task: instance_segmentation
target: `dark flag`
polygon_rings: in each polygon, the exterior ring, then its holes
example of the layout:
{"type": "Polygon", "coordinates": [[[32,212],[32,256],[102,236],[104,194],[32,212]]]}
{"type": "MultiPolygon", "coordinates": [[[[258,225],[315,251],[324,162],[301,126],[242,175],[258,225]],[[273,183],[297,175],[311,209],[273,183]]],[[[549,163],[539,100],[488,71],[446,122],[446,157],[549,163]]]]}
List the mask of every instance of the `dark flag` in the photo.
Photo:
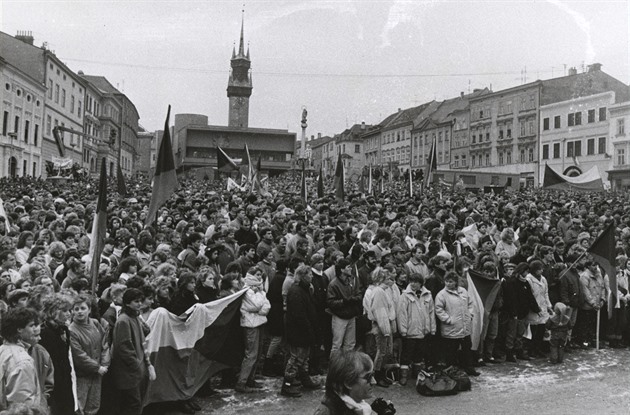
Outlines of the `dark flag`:
{"type": "Polygon", "coordinates": [[[156,214],[158,210],[171,196],[179,187],[173,157],[170,135],[169,123],[170,111],[170,106],[169,104],[163,136],[158,153],[158,157],[155,172],[153,179],[152,192],[148,213],[147,212],[146,225],[151,224],[155,219],[156,214]]]}
{"type": "Polygon", "coordinates": [[[91,259],[90,272],[92,292],[96,292],[97,286],[101,255],[103,249],[107,223],[107,183],[106,160],[104,157],[101,164],[101,171],[99,181],[99,188],[96,211],[93,219],[89,253],[91,259]]]}
{"type": "Polygon", "coordinates": [[[501,283],[499,279],[491,279],[487,278],[480,272],[473,270],[469,270],[467,277],[468,287],[468,294],[472,301],[474,310],[473,317],[471,338],[472,346],[472,350],[478,350],[479,344],[485,337],[487,330],[489,316],[500,289],[501,283]]]}
{"type": "Polygon", "coordinates": [[[424,185],[425,189],[432,181],[433,177],[433,172],[437,170],[437,152],[435,139],[434,138],[431,148],[429,158],[429,162],[426,168],[427,170],[425,176],[425,180],[424,185]]]}
{"type": "Polygon", "coordinates": [[[301,193],[300,193],[302,201],[306,208],[307,202],[307,196],[306,177],[305,168],[306,160],[303,160],[302,166],[301,179],[301,193]]]}
{"type": "Polygon", "coordinates": [[[217,170],[221,172],[229,173],[234,171],[238,171],[239,169],[235,162],[219,147],[217,147],[217,170]]]}
{"type": "Polygon", "coordinates": [[[592,256],[594,261],[599,264],[608,276],[609,280],[609,285],[611,293],[611,297],[608,301],[608,309],[609,317],[612,317],[612,312],[617,302],[617,290],[616,267],[616,254],[615,227],[614,222],[611,222],[608,226],[597,238],[588,250],[588,251],[592,256]]]}
{"type": "Polygon", "coordinates": [[[120,163],[118,163],[117,176],[117,192],[118,192],[120,196],[127,196],[127,191],[124,177],[120,163]]]}
{"type": "Polygon", "coordinates": [[[342,161],[341,153],[339,153],[335,174],[335,197],[339,203],[343,203],[345,197],[344,184],[345,178],[344,169],[342,161]]]}
{"type": "Polygon", "coordinates": [[[324,197],[324,192],[323,175],[322,168],[320,165],[320,170],[317,182],[317,194],[318,198],[320,198],[324,197]]]}

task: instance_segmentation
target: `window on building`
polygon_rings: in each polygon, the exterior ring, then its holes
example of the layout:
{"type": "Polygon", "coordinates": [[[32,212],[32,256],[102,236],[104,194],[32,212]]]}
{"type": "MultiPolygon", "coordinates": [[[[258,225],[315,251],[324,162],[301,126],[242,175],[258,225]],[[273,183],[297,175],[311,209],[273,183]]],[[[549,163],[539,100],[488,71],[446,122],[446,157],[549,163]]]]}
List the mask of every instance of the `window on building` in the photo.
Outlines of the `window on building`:
{"type": "Polygon", "coordinates": [[[535,133],[534,120],[529,120],[528,123],[528,129],[529,135],[535,135],[535,133]]]}
{"type": "Polygon", "coordinates": [[[357,153],[360,153],[360,145],[358,144],[355,145],[355,151],[353,152],[357,153]]]}
{"type": "Polygon", "coordinates": [[[498,163],[499,165],[503,165],[504,163],[504,154],[503,152],[499,152],[498,155],[498,163]]]}
{"type": "Polygon", "coordinates": [[[559,116],[555,116],[554,119],[554,129],[558,129],[561,128],[561,117],[559,116]]]}
{"type": "Polygon", "coordinates": [[[502,129],[499,130],[498,139],[498,140],[502,140],[504,138],[504,134],[503,127],[499,127],[502,129]]]}
{"type": "Polygon", "coordinates": [[[488,153],[486,153],[485,158],[485,165],[488,166],[490,165],[490,154],[488,153]]]}
{"type": "Polygon", "coordinates": [[[520,152],[520,161],[521,163],[525,163],[526,159],[525,158],[525,149],[521,149],[520,152]]]}
{"type": "Polygon", "coordinates": [[[467,164],[467,160],[466,155],[462,155],[461,158],[461,163],[464,168],[467,164]]]}
{"type": "Polygon", "coordinates": [[[512,134],[511,133],[511,127],[512,127],[511,123],[507,125],[506,135],[508,139],[511,138],[512,134]]]}
{"type": "Polygon", "coordinates": [[[595,111],[594,109],[590,109],[589,111],[588,109],[587,122],[590,123],[594,123],[595,121],[595,111]]]}
{"type": "Polygon", "coordinates": [[[528,150],[528,160],[529,162],[533,162],[534,160],[534,148],[532,147],[531,146],[528,150]]]}
{"type": "Polygon", "coordinates": [[[24,159],[23,161],[22,172],[22,177],[27,176],[28,172],[27,166],[28,164],[27,160],[24,159]]]}
{"type": "Polygon", "coordinates": [[[65,108],[66,98],[66,90],[64,89],[62,89],[61,104],[63,108],[65,108]]]}
{"type": "Polygon", "coordinates": [[[16,134],[20,134],[19,133],[20,117],[19,116],[15,116],[14,123],[14,128],[13,132],[16,134]]]}
{"type": "Polygon", "coordinates": [[[543,119],[543,130],[546,131],[550,129],[550,121],[548,117],[543,119]]]}
{"type": "Polygon", "coordinates": [[[535,108],[535,94],[530,94],[529,97],[529,109],[531,109],[535,108]]]}
{"type": "Polygon", "coordinates": [[[47,115],[46,129],[46,133],[49,137],[51,135],[52,123],[51,116],[49,115],[47,115]]]}
{"type": "Polygon", "coordinates": [[[520,121],[519,124],[520,129],[520,133],[519,137],[522,137],[526,135],[526,125],[525,121],[520,121]]]}
{"type": "Polygon", "coordinates": [[[473,155],[471,158],[471,167],[475,167],[475,163],[476,157],[473,155]]]}
{"type": "Polygon", "coordinates": [[[548,144],[544,144],[542,148],[542,159],[545,160],[549,159],[549,146],[548,144]]]}
{"type": "Polygon", "coordinates": [[[472,143],[475,144],[476,142],[476,136],[474,133],[472,136],[472,143]]]}
{"type": "Polygon", "coordinates": [[[82,116],[82,103],[79,99],[78,103],[78,107],[77,112],[78,117],[81,118],[82,116]]]}
{"type": "Polygon", "coordinates": [[[343,151],[341,152],[346,153],[346,147],[344,143],[342,147],[343,149],[343,151]]]}
{"type": "Polygon", "coordinates": [[[24,142],[28,144],[29,138],[30,121],[28,120],[25,121],[24,136],[24,142]]]}
{"type": "Polygon", "coordinates": [[[39,136],[38,138],[39,130],[39,125],[37,124],[36,123],[34,127],[33,144],[34,146],[38,146],[38,142],[39,136]]]}
{"type": "Polygon", "coordinates": [[[488,132],[486,132],[486,141],[490,141],[490,133],[488,132]]]}
{"type": "Polygon", "coordinates": [[[582,123],[582,113],[580,112],[576,112],[575,115],[575,125],[581,125],[582,123]]]}
{"type": "Polygon", "coordinates": [[[511,164],[512,162],[512,156],[511,151],[507,151],[506,154],[506,164],[511,164]]]}
{"type": "Polygon", "coordinates": [[[2,132],[3,136],[6,136],[8,132],[8,125],[9,113],[8,111],[4,111],[3,116],[3,123],[2,132]]]}
{"type": "Polygon", "coordinates": [[[48,99],[52,99],[53,97],[53,83],[52,79],[49,79],[48,88],[48,99]]]}
{"type": "Polygon", "coordinates": [[[593,155],[595,152],[595,139],[593,138],[587,140],[587,155],[593,155]]]}
{"type": "Polygon", "coordinates": [[[32,175],[33,177],[37,177],[37,164],[38,163],[34,162],[32,164],[32,175]]]}
{"type": "Polygon", "coordinates": [[[72,94],[70,102],[70,110],[73,114],[74,113],[75,105],[75,98],[72,94]]]}
{"type": "Polygon", "coordinates": [[[617,135],[625,135],[625,122],[624,118],[621,118],[617,120],[617,135]]]}
{"type": "Polygon", "coordinates": [[[575,115],[574,113],[570,113],[569,115],[568,113],[567,124],[569,126],[574,126],[575,124],[575,115]]]}
{"type": "Polygon", "coordinates": [[[566,153],[567,157],[573,157],[574,155],[574,142],[567,142],[567,151],[566,153]]]}
{"type": "Polygon", "coordinates": [[[574,147],[575,156],[577,157],[582,155],[581,152],[581,141],[575,141],[575,149],[574,147]]]}
{"type": "Polygon", "coordinates": [[[606,148],[606,137],[599,137],[598,140],[598,154],[605,154],[607,153],[606,148]]]}
{"type": "Polygon", "coordinates": [[[55,103],[59,103],[60,93],[60,87],[57,83],[55,86],[55,98],[54,96],[55,103]]]}
{"type": "Polygon", "coordinates": [[[556,159],[560,158],[560,143],[554,143],[553,146],[553,158],[556,159]]]}
{"type": "Polygon", "coordinates": [[[599,121],[605,121],[607,118],[607,108],[605,107],[601,107],[603,108],[599,108],[599,121]]]}
{"type": "Polygon", "coordinates": [[[617,165],[625,165],[625,149],[621,148],[617,149],[617,165]]]}

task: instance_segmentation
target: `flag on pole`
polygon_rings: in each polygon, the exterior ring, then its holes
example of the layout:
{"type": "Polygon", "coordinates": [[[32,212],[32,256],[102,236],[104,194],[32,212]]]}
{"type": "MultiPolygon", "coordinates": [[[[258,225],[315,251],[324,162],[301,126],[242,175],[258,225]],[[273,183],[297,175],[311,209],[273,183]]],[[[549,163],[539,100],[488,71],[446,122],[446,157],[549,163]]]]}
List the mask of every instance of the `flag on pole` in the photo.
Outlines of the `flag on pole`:
{"type": "Polygon", "coordinates": [[[217,147],[217,171],[229,173],[234,171],[238,171],[239,169],[235,162],[219,147],[217,147]]]}
{"type": "Polygon", "coordinates": [[[437,152],[435,139],[434,138],[431,148],[429,156],[429,162],[426,168],[426,172],[424,176],[425,180],[424,185],[425,189],[432,181],[433,172],[437,170],[437,152]]]}
{"type": "Polygon", "coordinates": [[[595,262],[597,262],[608,276],[610,291],[610,297],[608,300],[608,309],[609,317],[612,317],[612,312],[617,302],[617,290],[616,267],[616,252],[615,229],[614,222],[611,222],[608,226],[597,238],[588,250],[595,262]]]}
{"type": "Polygon", "coordinates": [[[408,192],[409,190],[409,197],[412,198],[413,196],[413,173],[411,168],[409,168],[408,173],[409,187],[408,192]]]}
{"type": "Polygon", "coordinates": [[[236,189],[240,191],[241,191],[245,190],[235,181],[231,178],[228,178],[227,181],[227,185],[226,189],[229,191],[236,189]]]}
{"type": "Polygon", "coordinates": [[[335,197],[339,203],[343,203],[345,197],[344,184],[345,179],[344,168],[342,160],[341,153],[339,153],[335,174],[335,197]]]}
{"type": "Polygon", "coordinates": [[[248,184],[252,185],[253,178],[253,174],[254,174],[249,151],[247,143],[246,142],[244,149],[244,155],[239,168],[242,177],[245,176],[246,178],[246,183],[241,182],[241,185],[248,184]]]}
{"type": "Polygon", "coordinates": [[[306,162],[305,158],[302,163],[301,180],[301,191],[300,193],[302,201],[305,207],[306,207],[308,202],[307,197],[306,176],[305,168],[306,162]]]}
{"type": "Polygon", "coordinates": [[[368,194],[372,194],[373,192],[372,173],[372,167],[370,163],[369,167],[368,178],[368,187],[367,192],[368,194]]]}
{"type": "Polygon", "coordinates": [[[471,334],[472,350],[478,350],[481,340],[485,338],[489,316],[500,288],[500,279],[488,279],[480,272],[471,269],[467,274],[468,288],[468,292],[469,296],[472,300],[473,306],[473,317],[471,334]]]}
{"type": "Polygon", "coordinates": [[[99,187],[96,211],[93,219],[89,250],[91,287],[93,293],[97,292],[97,288],[101,255],[103,250],[107,224],[107,183],[106,158],[102,158],[101,171],[99,181],[99,187]]]}
{"type": "Polygon", "coordinates": [[[318,198],[323,198],[324,196],[324,192],[323,173],[321,165],[319,175],[317,181],[317,194],[318,198]]]}
{"type": "Polygon", "coordinates": [[[120,162],[118,163],[117,174],[117,192],[118,192],[120,196],[127,196],[127,191],[125,181],[120,162]]]}
{"type": "Polygon", "coordinates": [[[170,113],[170,105],[169,105],[165,122],[164,133],[159,149],[157,162],[153,180],[152,193],[146,220],[146,225],[150,224],[155,220],[155,216],[158,210],[171,196],[179,187],[173,157],[170,135],[169,121],[170,113]]]}

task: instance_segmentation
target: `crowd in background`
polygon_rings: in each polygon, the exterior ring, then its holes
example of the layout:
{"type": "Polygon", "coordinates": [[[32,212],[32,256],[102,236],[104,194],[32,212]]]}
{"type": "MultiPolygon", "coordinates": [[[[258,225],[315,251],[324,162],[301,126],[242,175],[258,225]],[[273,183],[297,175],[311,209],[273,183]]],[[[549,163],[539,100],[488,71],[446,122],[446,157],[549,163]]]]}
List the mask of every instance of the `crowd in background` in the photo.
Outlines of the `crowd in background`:
{"type": "MultiPolygon", "coordinates": [[[[288,175],[269,179],[265,196],[226,189],[222,181],[183,179],[180,187],[149,226],[145,226],[150,190],[147,182],[130,182],[126,198],[109,192],[107,229],[95,293],[89,274],[90,233],[95,211],[97,186],[92,182],[72,182],[54,187],[44,181],[25,178],[0,180],[6,218],[0,223],[0,296],[0,363],[1,407],[10,413],[95,414],[141,414],[147,385],[157,375],[143,345],[149,329],[145,322],[154,308],[163,307],[179,316],[196,303],[207,303],[246,289],[240,306],[244,356],[241,366],[222,370],[204,389],[234,388],[237,393],[252,393],[261,388],[256,375],[281,377],[283,396],[298,397],[304,389],[317,389],[330,360],[343,353],[356,360],[359,373],[371,368],[361,382],[387,388],[394,382],[404,386],[418,371],[457,366],[471,376],[478,376],[483,365],[537,359],[557,364],[572,350],[593,347],[598,339],[602,347],[622,348],[629,346],[628,313],[630,262],[630,196],[616,193],[572,193],[531,189],[501,194],[430,188],[409,198],[404,182],[392,181],[383,193],[365,196],[351,182],[343,204],[330,197],[301,200],[298,179],[288,175]],[[610,286],[610,279],[586,252],[600,232],[612,222],[616,236],[616,286],[610,286]],[[470,285],[471,276],[498,282],[500,288],[480,329],[470,285]],[[357,349],[369,356],[369,366],[360,355],[348,355],[357,349]],[[597,316],[600,320],[600,338],[596,339],[597,316]],[[480,341],[473,342],[475,330],[480,331],[480,341]]],[[[336,392],[331,399],[328,388],[321,413],[335,413],[337,407],[361,410],[361,394],[336,392]]],[[[193,399],[176,403],[178,410],[191,414],[201,409],[193,399]]]]}

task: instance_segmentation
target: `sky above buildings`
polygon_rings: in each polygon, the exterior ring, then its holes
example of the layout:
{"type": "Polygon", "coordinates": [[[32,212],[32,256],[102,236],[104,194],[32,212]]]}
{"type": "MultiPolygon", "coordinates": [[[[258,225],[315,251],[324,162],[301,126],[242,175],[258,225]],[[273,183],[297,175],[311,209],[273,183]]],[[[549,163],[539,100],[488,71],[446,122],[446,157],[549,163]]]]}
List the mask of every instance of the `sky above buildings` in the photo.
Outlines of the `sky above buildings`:
{"type": "Polygon", "coordinates": [[[399,108],[408,108],[435,99],[446,99],[477,88],[490,87],[495,91],[540,79],[562,76],[571,67],[581,68],[596,61],[604,65],[602,70],[627,84],[630,80],[630,1],[585,0],[575,1],[550,0],[426,1],[279,1],[269,0],[242,2],[222,0],[172,1],[103,0],[47,1],[3,0],[0,4],[0,30],[14,36],[18,30],[32,31],[37,47],[45,42],[72,70],[105,77],[132,100],[140,113],[140,123],[149,131],[163,128],[167,107],[172,104],[172,114],[191,113],[208,115],[210,124],[227,126],[228,102],[226,91],[232,48],[238,44],[243,6],[245,10],[245,41],[250,47],[254,90],[250,100],[250,127],[283,128],[300,134],[300,122],[303,105],[308,108],[308,135],[333,135],[356,123],[375,124],[399,108]]]}

